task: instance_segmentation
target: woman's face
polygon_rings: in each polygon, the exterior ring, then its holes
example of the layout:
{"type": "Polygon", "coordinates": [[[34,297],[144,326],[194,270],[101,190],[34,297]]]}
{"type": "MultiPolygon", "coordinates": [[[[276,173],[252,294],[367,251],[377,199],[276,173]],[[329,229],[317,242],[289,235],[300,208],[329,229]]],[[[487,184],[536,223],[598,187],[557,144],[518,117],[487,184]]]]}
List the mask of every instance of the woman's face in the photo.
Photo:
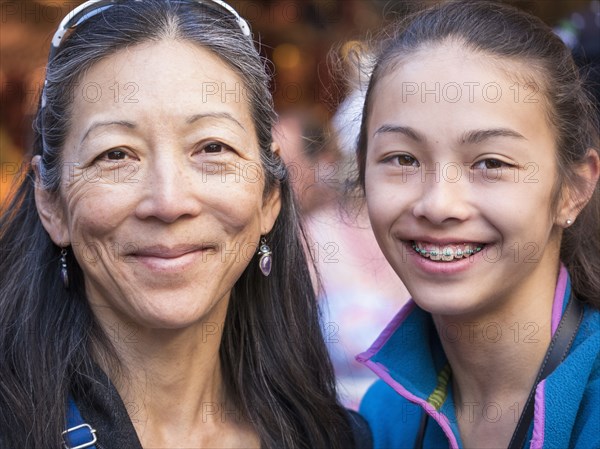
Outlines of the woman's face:
{"type": "Polygon", "coordinates": [[[56,244],[70,244],[84,273],[88,299],[97,313],[108,313],[149,328],[180,328],[215,315],[224,316],[231,288],[254,256],[261,235],[271,230],[279,210],[279,195],[276,190],[267,200],[263,198],[264,181],[255,129],[242,80],[222,61],[206,49],[187,43],[165,40],[136,46],[119,52],[94,65],[75,88],[71,123],[63,152],[64,168],[59,201],[54,205],[56,217],[46,226],[56,244]]]}
{"type": "Polygon", "coordinates": [[[564,223],[553,205],[553,191],[557,178],[555,138],[549,124],[543,95],[533,84],[527,85],[528,76],[513,76],[525,68],[514,63],[503,64],[453,44],[426,48],[405,59],[380,80],[375,90],[367,125],[368,143],[365,170],[365,187],[369,213],[377,239],[385,255],[419,305],[432,313],[451,315],[491,311],[504,299],[529,298],[539,292],[539,286],[553,282],[558,268],[560,233],[557,223],[564,223]]]}

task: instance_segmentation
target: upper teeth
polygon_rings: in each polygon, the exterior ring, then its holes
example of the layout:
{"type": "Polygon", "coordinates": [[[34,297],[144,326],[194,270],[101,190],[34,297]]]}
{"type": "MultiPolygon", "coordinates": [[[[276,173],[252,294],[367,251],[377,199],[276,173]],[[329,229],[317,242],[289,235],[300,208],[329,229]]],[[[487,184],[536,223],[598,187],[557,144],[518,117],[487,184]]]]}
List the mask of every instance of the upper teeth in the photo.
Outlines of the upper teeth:
{"type": "Polygon", "coordinates": [[[443,260],[444,261],[450,261],[452,260],[470,256],[482,250],[484,244],[456,243],[440,245],[415,241],[412,244],[414,250],[422,256],[427,257],[435,261],[443,260]]]}

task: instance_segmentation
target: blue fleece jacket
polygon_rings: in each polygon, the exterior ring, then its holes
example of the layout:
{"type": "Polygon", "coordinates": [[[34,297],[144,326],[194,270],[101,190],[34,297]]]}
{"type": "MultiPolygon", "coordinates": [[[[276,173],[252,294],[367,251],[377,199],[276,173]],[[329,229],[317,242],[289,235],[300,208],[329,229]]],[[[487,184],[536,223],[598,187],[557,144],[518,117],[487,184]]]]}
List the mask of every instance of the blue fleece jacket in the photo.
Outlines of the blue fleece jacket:
{"type": "MultiPolygon", "coordinates": [[[[423,443],[423,448],[462,448],[449,379],[449,366],[430,315],[410,301],[396,316],[370,348],[356,358],[373,370],[382,380],[378,381],[369,389],[361,404],[360,411],[369,423],[373,432],[375,449],[414,448],[422,414],[426,412],[434,419],[429,419],[423,443]]],[[[583,319],[568,356],[546,379],[539,383],[535,393],[534,418],[529,433],[529,449],[600,449],[600,311],[585,305],[583,319]]],[[[563,266],[560,272],[553,305],[551,326],[553,335],[571,294],[569,277],[563,266]]],[[[476,410],[494,420],[501,413],[517,413],[516,410],[500,410],[491,403],[476,410]]],[[[489,335],[494,338],[496,329],[489,329],[489,335]]]]}

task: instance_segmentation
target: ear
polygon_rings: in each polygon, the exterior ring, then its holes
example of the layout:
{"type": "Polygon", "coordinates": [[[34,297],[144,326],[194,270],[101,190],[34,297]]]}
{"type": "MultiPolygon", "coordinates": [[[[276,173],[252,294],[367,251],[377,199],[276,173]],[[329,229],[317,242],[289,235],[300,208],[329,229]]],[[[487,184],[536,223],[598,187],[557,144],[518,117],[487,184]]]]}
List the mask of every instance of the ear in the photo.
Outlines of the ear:
{"type": "MultiPolygon", "coordinates": [[[[278,183],[272,190],[267,198],[263,202],[261,217],[261,233],[264,235],[271,231],[280,212],[281,208],[281,190],[278,183]]],[[[271,150],[278,158],[280,155],[280,148],[279,144],[274,142],[271,146],[271,150]]]]}
{"type": "Polygon", "coordinates": [[[564,186],[561,197],[561,201],[557,216],[557,224],[562,227],[569,227],[581,211],[587,204],[591,198],[596,188],[600,174],[600,157],[597,151],[593,149],[589,149],[583,161],[576,166],[575,170],[578,177],[584,182],[577,186],[564,186]],[[570,219],[570,223],[566,222],[570,219]]]}
{"type": "Polygon", "coordinates": [[[35,175],[35,197],[36,207],[42,224],[48,233],[52,241],[59,247],[66,247],[71,243],[64,215],[64,210],[61,206],[59,196],[43,188],[43,183],[41,182],[40,171],[41,156],[37,155],[31,160],[35,175]]]}

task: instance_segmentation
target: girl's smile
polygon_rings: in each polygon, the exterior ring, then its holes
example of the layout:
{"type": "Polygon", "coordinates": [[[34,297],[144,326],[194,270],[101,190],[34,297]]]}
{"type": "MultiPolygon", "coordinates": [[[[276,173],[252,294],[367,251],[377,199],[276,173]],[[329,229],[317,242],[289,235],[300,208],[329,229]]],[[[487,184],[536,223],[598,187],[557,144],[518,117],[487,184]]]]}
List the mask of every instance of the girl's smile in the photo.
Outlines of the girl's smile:
{"type": "Polygon", "coordinates": [[[425,258],[429,258],[433,261],[449,262],[470,257],[482,251],[485,244],[483,243],[455,243],[449,242],[437,243],[433,243],[426,241],[413,241],[412,246],[416,253],[425,258]]]}

